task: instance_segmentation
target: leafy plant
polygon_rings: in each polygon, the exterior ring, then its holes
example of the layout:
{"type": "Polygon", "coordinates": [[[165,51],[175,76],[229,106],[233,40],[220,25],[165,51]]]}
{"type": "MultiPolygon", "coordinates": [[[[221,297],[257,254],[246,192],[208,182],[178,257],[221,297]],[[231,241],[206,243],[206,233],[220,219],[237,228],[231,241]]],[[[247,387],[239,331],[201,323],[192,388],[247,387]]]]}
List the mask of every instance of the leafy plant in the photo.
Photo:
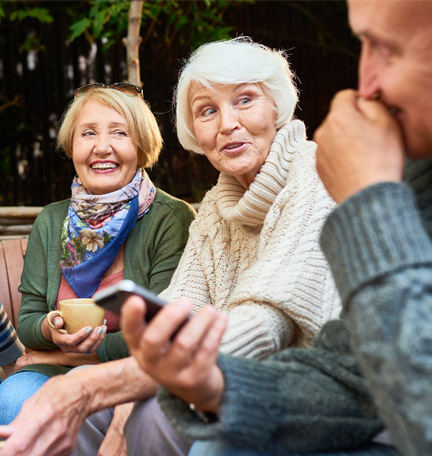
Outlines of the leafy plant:
{"type": "MultiPolygon", "coordinates": [[[[228,6],[234,6],[245,2],[252,3],[254,0],[238,0],[234,1],[222,0],[192,0],[185,2],[174,0],[143,1],[142,22],[142,31],[143,39],[145,43],[157,25],[163,24],[165,28],[162,38],[168,48],[177,36],[180,43],[194,48],[207,41],[212,41],[216,39],[228,38],[233,29],[224,25],[223,17],[228,6]]],[[[128,24],[129,1],[103,0],[94,0],[89,2],[91,9],[77,11],[76,7],[68,10],[74,22],[70,27],[71,41],[84,34],[90,42],[101,38],[105,50],[112,46],[119,34],[125,35],[128,24]]]]}

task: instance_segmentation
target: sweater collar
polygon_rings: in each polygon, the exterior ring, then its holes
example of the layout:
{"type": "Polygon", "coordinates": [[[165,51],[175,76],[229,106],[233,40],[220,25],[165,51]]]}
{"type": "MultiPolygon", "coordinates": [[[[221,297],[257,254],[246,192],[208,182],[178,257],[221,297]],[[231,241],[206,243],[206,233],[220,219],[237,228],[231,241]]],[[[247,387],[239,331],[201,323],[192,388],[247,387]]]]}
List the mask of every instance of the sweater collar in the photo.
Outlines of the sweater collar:
{"type": "Polygon", "coordinates": [[[304,123],[298,119],[288,123],[279,129],[275,137],[266,160],[247,191],[236,178],[221,172],[217,186],[217,200],[218,208],[223,218],[230,222],[235,222],[250,226],[262,225],[269,209],[280,192],[285,186],[293,153],[297,151],[300,145],[306,141],[306,135],[304,123]]]}

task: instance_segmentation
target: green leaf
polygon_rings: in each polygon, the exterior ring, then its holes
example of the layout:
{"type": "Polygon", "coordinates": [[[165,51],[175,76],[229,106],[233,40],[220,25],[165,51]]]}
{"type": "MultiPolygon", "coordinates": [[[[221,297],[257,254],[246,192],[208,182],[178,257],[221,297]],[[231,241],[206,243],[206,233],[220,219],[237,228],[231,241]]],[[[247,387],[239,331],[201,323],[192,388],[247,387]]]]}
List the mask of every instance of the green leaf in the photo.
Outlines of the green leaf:
{"type": "Polygon", "coordinates": [[[76,38],[80,36],[90,27],[91,23],[89,19],[85,18],[72,24],[69,28],[71,32],[71,34],[70,38],[71,42],[76,38]]]}
{"type": "Polygon", "coordinates": [[[18,20],[21,21],[28,17],[34,18],[38,20],[42,23],[52,23],[54,19],[51,15],[48,9],[44,8],[33,8],[29,9],[21,9],[11,12],[9,19],[12,21],[18,20]]]}
{"type": "MultiPolygon", "coordinates": [[[[101,10],[96,13],[94,19],[93,29],[93,33],[95,38],[98,38],[104,27],[104,25],[106,21],[106,12],[105,10],[101,10]]],[[[107,20],[110,19],[108,15],[107,20]]]]}

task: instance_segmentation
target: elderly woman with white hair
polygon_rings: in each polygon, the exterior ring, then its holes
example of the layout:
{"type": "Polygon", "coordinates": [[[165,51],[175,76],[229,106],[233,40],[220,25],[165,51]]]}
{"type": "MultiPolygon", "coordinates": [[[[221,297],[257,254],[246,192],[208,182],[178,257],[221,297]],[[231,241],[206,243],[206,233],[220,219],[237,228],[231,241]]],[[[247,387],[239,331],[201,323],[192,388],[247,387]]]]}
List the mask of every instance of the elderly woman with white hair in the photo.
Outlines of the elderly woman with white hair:
{"type": "MultiPolygon", "coordinates": [[[[191,55],[181,72],[175,96],[177,134],[183,148],[205,155],[220,174],[217,184],[204,197],[197,216],[190,226],[188,243],[168,288],[160,295],[170,302],[189,297],[193,304],[193,314],[209,304],[227,314],[227,327],[221,345],[222,352],[244,357],[262,359],[289,346],[308,347],[322,325],[340,312],[340,303],[332,277],[318,243],[321,226],[334,205],[321,183],[315,169],[315,144],[307,140],[303,122],[292,119],[298,96],[292,74],[284,54],[243,37],[203,45],[191,55]]],[[[136,405],[127,427],[128,443],[139,436],[143,426],[146,404],[136,405]]],[[[161,362],[168,362],[164,357],[173,359],[176,342],[172,351],[167,348],[167,341],[160,341],[161,347],[152,339],[152,359],[147,366],[161,362]]],[[[166,383],[151,366],[146,372],[162,383],[166,383]]]]}
{"type": "Polygon", "coordinates": [[[205,155],[220,174],[217,184],[204,197],[197,217],[190,227],[189,240],[169,287],[161,295],[170,302],[185,296],[194,302],[194,312],[209,303],[228,314],[228,326],[221,349],[231,354],[261,359],[290,345],[307,346],[325,321],[339,312],[339,301],[329,269],[317,243],[322,224],[334,204],[318,178],[315,168],[315,144],[307,140],[303,122],[292,119],[297,100],[297,93],[288,63],[282,52],[273,50],[244,37],[206,44],[193,53],[181,72],[176,92],[176,123],[178,139],[184,148],[205,155]]]}

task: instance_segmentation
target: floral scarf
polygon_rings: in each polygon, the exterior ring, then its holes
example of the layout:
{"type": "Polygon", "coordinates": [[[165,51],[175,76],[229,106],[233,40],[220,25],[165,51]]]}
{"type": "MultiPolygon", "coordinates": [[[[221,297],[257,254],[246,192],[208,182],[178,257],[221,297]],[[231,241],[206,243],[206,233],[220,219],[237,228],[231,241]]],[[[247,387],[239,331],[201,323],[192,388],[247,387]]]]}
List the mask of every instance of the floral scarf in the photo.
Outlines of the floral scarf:
{"type": "Polygon", "coordinates": [[[61,272],[77,296],[81,298],[92,296],[97,289],[105,273],[113,263],[120,248],[135,225],[137,220],[147,212],[155,196],[155,187],[144,170],[138,169],[131,182],[122,188],[113,192],[101,195],[94,195],[88,192],[82,185],[78,177],[74,179],[71,187],[72,193],[70,205],[63,226],[61,238],[62,250],[60,265],[61,272]]]}

